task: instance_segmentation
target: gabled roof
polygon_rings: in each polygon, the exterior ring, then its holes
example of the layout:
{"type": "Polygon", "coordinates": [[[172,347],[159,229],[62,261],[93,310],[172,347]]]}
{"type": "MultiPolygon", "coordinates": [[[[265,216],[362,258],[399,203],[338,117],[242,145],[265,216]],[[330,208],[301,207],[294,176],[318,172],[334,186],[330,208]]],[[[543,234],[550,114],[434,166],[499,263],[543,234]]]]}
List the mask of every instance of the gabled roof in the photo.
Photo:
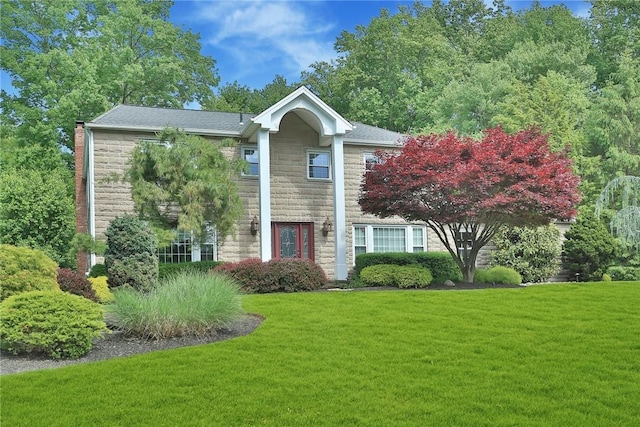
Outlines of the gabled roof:
{"type": "MultiPolygon", "coordinates": [[[[350,122],[344,119],[307,89],[302,87],[259,115],[243,113],[133,106],[129,105],[119,105],[86,124],[89,129],[131,130],[149,132],[158,132],[168,127],[181,129],[186,132],[206,136],[216,136],[242,138],[247,137],[252,131],[250,127],[260,125],[252,120],[267,117],[270,121],[273,112],[278,112],[292,102],[299,102],[301,98],[320,108],[337,126],[332,131],[336,133],[345,132],[343,139],[345,143],[368,145],[393,145],[402,138],[402,134],[384,129],[356,122],[350,122]]],[[[291,109],[305,121],[310,122],[309,117],[305,117],[308,103],[300,109],[291,109]]],[[[322,134],[322,130],[316,124],[315,128],[322,134]]]]}

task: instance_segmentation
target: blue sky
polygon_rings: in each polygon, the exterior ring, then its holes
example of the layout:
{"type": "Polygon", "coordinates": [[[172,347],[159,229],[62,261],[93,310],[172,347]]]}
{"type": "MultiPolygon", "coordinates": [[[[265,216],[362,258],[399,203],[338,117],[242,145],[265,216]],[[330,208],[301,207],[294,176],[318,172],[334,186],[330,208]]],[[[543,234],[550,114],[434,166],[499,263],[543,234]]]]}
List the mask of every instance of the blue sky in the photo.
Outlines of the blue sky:
{"type": "MultiPolygon", "coordinates": [[[[300,0],[296,1],[254,0],[176,0],[171,12],[171,20],[180,27],[199,33],[201,37],[202,53],[215,59],[222,84],[236,81],[251,88],[260,89],[273,80],[276,75],[282,75],[291,83],[299,80],[301,71],[305,70],[312,62],[327,61],[335,57],[334,43],[343,30],[353,32],[357,25],[368,25],[372,18],[380,15],[380,11],[383,7],[393,14],[402,5],[412,6],[413,1],[365,0],[300,0]]],[[[572,10],[575,15],[587,17],[590,4],[583,0],[541,0],[542,5],[564,4],[572,10]]],[[[507,4],[516,10],[529,7],[531,0],[507,0],[507,4]]],[[[490,6],[493,0],[484,0],[490,6]]],[[[425,0],[422,4],[431,4],[425,0]]]]}

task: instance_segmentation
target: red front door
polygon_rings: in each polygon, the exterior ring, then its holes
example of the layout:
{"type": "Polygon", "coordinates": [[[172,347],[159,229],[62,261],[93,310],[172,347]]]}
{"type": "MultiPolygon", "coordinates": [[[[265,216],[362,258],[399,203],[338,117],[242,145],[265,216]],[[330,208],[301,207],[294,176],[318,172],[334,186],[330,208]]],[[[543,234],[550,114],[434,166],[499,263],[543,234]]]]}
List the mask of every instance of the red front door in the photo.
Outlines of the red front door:
{"type": "Polygon", "coordinates": [[[313,223],[304,223],[272,222],[273,248],[272,246],[274,259],[293,258],[298,258],[314,260],[314,254],[313,223]]]}

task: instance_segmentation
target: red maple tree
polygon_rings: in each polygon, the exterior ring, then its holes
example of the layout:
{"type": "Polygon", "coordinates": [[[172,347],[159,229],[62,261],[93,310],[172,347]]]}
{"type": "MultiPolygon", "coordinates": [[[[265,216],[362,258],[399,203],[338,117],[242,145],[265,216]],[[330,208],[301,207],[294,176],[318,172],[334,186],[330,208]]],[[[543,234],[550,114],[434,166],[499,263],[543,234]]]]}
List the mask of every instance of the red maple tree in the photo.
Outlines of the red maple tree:
{"type": "Polygon", "coordinates": [[[551,152],[547,142],[548,136],[535,127],[509,135],[499,127],[486,130],[480,140],[458,136],[452,132],[442,135],[433,134],[407,138],[397,152],[377,152],[380,162],[374,165],[365,175],[359,199],[362,211],[381,217],[398,216],[410,222],[425,222],[436,234],[457,262],[466,282],[473,282],[477,254],[503,226],[534,226],[547,224],[554,219],[562,220],[574,217],[580,197],[577,189],[579,182],[566,151],[559,153],[551,152]]]}

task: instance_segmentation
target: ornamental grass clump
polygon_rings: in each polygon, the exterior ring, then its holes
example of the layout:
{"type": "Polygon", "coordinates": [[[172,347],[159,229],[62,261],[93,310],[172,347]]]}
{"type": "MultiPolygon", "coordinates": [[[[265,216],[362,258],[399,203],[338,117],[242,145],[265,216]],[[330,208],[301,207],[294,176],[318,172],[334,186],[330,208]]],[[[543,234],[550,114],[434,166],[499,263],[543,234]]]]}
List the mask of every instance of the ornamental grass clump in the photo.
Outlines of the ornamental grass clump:
{"type": "Polygon", "coordinates": [[[140,292],[129,287],[114,290],[115,302],[108,309],[113,316],[113,324],[127,335],[153,339],[158,339],[182,336],[201,336],[221,328],[243,314],[239,287],[233,279],[227,276],[193,271],[188,271],[166,278],[148,292],[140,292]]]}

